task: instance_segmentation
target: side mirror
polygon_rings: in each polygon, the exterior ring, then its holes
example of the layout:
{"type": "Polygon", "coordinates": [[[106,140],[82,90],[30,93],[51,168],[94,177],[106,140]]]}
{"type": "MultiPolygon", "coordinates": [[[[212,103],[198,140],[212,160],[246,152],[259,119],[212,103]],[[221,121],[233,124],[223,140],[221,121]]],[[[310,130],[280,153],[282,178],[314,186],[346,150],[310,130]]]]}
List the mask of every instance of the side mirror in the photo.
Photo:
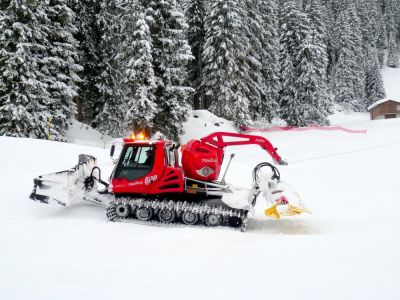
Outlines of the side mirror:
{"type": "Polygon", "coordinates": [[[115,150],[115,146],[114,143],[111,147],[110,152],[110,157],[113,157],[115,150]]]}

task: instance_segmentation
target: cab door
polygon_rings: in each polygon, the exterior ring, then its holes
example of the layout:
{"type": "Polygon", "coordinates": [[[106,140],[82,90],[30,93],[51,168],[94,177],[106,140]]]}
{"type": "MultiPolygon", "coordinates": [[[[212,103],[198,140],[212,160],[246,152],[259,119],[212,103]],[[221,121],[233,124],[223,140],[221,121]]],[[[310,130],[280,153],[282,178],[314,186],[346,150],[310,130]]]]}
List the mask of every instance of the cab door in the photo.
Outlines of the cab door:
{"type": "Polygon", "coordinates": [[[145,176],[150,173],[153,167],[154,163],[154,159],[150,159],[149,153],[151,153],[150,155],[154,156],[154,146],[148,146],[128,145],[124,150],[121,157],[122,158],[119,162],[114,175],[114,179],[120,179],[124,178],[129,181],[133,181],[145,176]]]}

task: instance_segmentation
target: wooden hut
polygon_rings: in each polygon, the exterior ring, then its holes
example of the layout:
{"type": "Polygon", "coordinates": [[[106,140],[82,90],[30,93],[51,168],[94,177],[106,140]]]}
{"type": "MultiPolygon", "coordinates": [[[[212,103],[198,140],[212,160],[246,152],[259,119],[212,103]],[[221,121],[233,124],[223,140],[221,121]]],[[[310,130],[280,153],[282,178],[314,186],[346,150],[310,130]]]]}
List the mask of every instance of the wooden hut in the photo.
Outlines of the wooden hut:
{"type": "Polygon", "coordinates": [[[374,103],[368,107],[368,111],[370,112],[370,116],[371,120],[385,119],[394,118],[400,118],[400,101],[398,100],[389,99],[387,98],[388,99],[383,99],[378,101],[374,103]]]}

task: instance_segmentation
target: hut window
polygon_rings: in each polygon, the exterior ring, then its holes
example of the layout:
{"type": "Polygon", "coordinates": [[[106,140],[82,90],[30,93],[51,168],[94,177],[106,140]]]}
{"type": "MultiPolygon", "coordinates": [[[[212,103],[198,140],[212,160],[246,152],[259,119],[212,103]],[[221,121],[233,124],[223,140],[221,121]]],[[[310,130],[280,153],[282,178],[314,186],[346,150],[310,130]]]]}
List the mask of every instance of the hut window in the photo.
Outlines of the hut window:
{"type": "Polygon", "coordinates": [[[385,119],[396,118],[396,114],[386,114],[385,117],[385,119]]]}
{"type": "Polygon", "coordinates": [[[399,111],[400,113],[400,105],[397,105],[396,107],[397,111],[399,111]]]}

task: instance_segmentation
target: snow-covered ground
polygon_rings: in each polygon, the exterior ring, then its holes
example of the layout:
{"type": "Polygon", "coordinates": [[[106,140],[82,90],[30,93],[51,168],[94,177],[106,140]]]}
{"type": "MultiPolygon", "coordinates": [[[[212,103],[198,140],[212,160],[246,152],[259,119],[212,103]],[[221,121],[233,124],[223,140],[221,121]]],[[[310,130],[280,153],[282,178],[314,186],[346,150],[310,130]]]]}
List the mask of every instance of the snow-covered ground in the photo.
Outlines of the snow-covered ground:
{"type": "Polygon", "coordinates": [[[399,68],[392,68],[385,66],[384,66],[382,74],[383,74],[383,77],[386,94],[387,98],[396,99],[396,100],[400,100],[400,73],[399,68]]]}
{"type": "MultiPolygon", "coordinates": [[[[289,161],[289,165],[281,168],[282,177],[296,189],[314,214],[278,220],[268,219],[261,215],[265,205],[260,201],[257,206],[257,216],[249,222],[249,231],[245,233],[230,229],[174,226],[161,227],[124,223],[111,223],[106,221],[103,208],[84,203],[65,208],[38,204],[27,199],[32,189],[32,179],[39,174],[65,169],[75,164],[79,153],[88,153],[97,156],[100,164],[110,170],[112,165],[108,157],[108,149],[71,144],[35,140],[0,137],[0,179],[2,190],[0,217],[0,299],[260,299],[376,299],[384,295],[385,299],[399,299],[400,295],[397,284],[400,273],[400,217],[399,186],[400,119],[369,121],[368,114],[334,115],[333,122],[355,129],[368,129],[368,134],[312,131],[302,132],[275,132],[264,135],[278,147],[281,155],[289,161]]],[[[258,162],[271,160],[257,145],[227,149],[227,154],[235,151],[236,155],[227,178],[228,182],[236,186],[248,188],[251,182],[251,170],[258,162]]],[[[199,137],[215,130],[233,130],[230,124],[215,125],[215,120],[206,112],[200,112],[200,116],[188,122],[192,134],[199,137]]]]}
{"type": "MultiPolygon", "coordinates": [[[[290,162],[288,166],[280,167],[282,178],[291,184],[313,213],[276,221],[262,216],[265,205],[260,199],[256,207],[256,216],[249,221],[248,232],[244,233],[232,229],[176,226],[150,226],[127,223],[106,222],[104,208],[86,203],[82,203],[67,207],[43,205],[29,200],[33,178],[40,174],[66,169],[76,164],[79,153],[96,155],[106,174],[113,168],[108,155],[110,139],[75,122],[68,137],[74,144],[61,143],[37,140],[0,137],[0,299],[203,299],[375,299],[400,300],[400,292],[397,285],[400,277],[400,161],[400,119],[370,121],[367,113],[338,113],[331,117],[332,124],[355,129],[367,129],[366,135],[334,131],[275,132],[264,134],[278,148],[281,155],[290,162]]],[[[252,168],[261,161],[270,161],[270,157],[257,146],[228,148],[226,158],[232,152],[236,153],[227,177],[229,183],[244,190],[250,187],[252,168]]],[[[214,131],[234,131],[233,125],[205,111],[195,111],[189,118],[183,140],[202,137],[214,131]]],[[[400,97],[396,81],[400,76],[390,70],[384,74],[388,97],[400,97]]]]}

